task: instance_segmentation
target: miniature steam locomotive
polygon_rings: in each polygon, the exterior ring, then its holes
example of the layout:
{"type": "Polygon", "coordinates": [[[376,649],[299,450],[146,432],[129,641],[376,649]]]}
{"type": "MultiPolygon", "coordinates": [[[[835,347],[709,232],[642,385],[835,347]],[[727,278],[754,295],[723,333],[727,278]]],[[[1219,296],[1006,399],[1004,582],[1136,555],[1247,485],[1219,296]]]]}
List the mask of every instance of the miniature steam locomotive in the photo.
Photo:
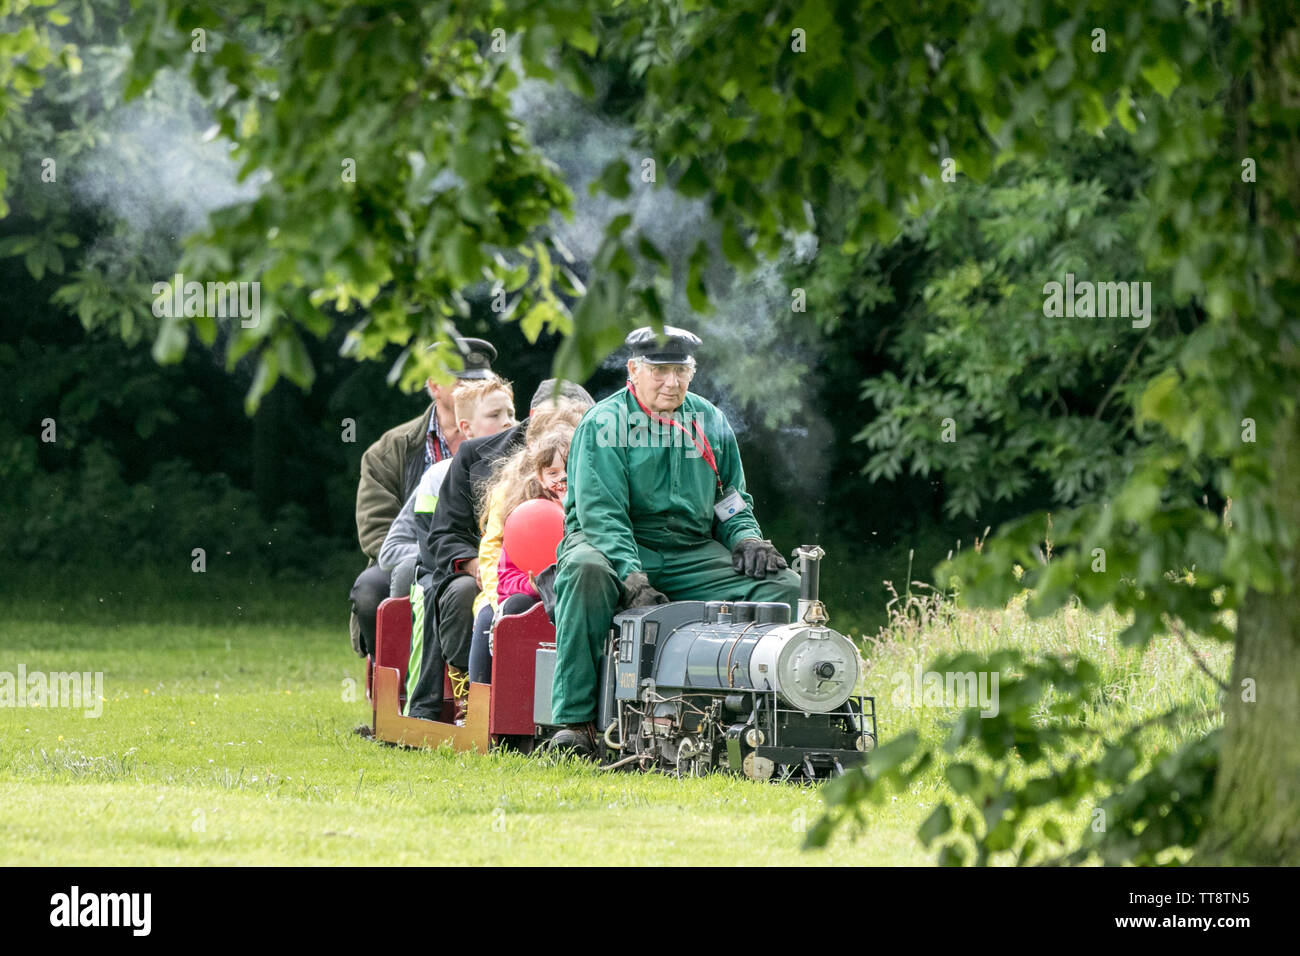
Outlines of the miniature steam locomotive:
{"type": "MultiPolygon", "coordinates": [[[[797,553],[803,576],[797,621],[790,622],[791,608],[784,603],[686,601],[629,610],[615,616],[601,666],[598,728],[604,728],[604,741],[615,762],[694,773],[723,769],[757,779],[821,778],[862,762],[877,740],[873,699],[853,695],[862,670],[854,643],[826,625],[826,611],[817,596],[821,548],[801,548],[797,553]]],[[[535,719],[540,728],[549,725],[550,678],[555,652],[545,648],[538,650],[535,719]]]]}
{"type": "MultiPolygon", "coordinates": [[[[603,732],[606,765],[666,769],[685,774],[722,770],[761,780],[820,779],[863,762],[878,740],[873,698],[853,694],[862,672],[855,644],[827,625],[826,609],[818,597],[821,548],[804,546],[795,551],[802,589],[795,621],[784,603],[683,601],[625,611],[614,617],[600,667],[598,725],[603,732]]],[[[486,749],[495,742],[528,750],[544,744],[556,731],[551,709],[551,687],[556,658],[553,629],[539,605],[521,616],[501,618],[496,630],[492,685],[472,685],[465,726],[397,716],[398,675],[377,661],[374,684],[375,738],[413,747],[449,742],[457,749],[486,749]]],[[[385,628],[381,608],[379,653],[382,658],[385,628]]]]}

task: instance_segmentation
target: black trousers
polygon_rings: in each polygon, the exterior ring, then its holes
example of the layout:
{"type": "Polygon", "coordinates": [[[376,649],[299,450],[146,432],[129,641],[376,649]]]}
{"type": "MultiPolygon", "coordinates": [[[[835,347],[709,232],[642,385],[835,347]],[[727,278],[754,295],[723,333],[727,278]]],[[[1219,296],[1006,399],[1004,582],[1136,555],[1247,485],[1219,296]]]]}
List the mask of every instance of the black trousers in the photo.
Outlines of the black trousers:
{"type": "Polygon", "coordinates": [[[467,671],[474,624],[473,604],[480,590],[474,578],[470,575],[458,574],[449,579],[438,596],[437,605],[437,631],[443,655],[448,664],[467,671]]]}
{"type": "Polygon", "coordinates": [[[473,627],[473,604],[479,589],[472,576],[456,575],[449,579],[435,595],[432,589],[432,576],[426,573],[418,575],[413,592],[413,618],[412,651],[408,669],[405,715],[433,720],[440,719],[443,700],[443,679],[444,663],[467,671],[473,627]]]}
{"type": "Polygon", "coordinates": [[[390,595],[390,573],[382,569],[376,564],[365,569],[356,579],[349,595],[352,609],[359,619],[363,647],[366,654],[373,654],[376,646],[376,618],[379,604],[390,595]]]}

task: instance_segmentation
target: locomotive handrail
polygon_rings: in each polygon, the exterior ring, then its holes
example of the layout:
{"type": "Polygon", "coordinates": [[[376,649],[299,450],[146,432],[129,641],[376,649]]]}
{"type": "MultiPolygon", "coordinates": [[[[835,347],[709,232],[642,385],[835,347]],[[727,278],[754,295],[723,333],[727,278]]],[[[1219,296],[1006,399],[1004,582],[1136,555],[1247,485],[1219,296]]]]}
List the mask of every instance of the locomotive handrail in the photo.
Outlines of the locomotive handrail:
{"type": "Polygon", "coordinates": [[[734,670],[732,664],[732,658],[736,647],[746,634],[757,622],[753,621],[748,624],[740,633],[732,644],[728,651],[727,670],[728,689],[734,689],[734,670]]]}

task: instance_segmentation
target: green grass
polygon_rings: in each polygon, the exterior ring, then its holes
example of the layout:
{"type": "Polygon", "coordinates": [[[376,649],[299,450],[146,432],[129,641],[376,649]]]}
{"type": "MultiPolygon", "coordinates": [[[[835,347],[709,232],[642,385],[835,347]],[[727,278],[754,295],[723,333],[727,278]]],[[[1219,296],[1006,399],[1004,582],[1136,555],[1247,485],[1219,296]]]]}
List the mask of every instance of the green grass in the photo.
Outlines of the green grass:
{"type": "MultiPolygon", "coordinates": [[[[291,601],[270,583],[153,579],[149,588],[125,571],[120,579],[63,598],[0,597],[0,671],[103,671],[103,715],[95,719],[69,708],[0,708],[0,864],[528,864],[532,863],[927,864],[933,860],[914,835],[945,785],[937,769],[878,811],[868,831],[855,839],[841,833],[825,852],[804,853],[799,843],[822,805],[815,788],[756,783],[720,775],[700,779],[601,771],[580,762],[559,763],[513,754],[465,755],[384,747],[351,732],[368,718],[360,663],[349,648],[337,582],[300,588],[291,601]]],[[[1145,653],[1117,646],[1118,621],[1071,611],[1033,623],[1014,607],[1003,612],[963,613],[947,621],[904,619],[867,649],[884,739],[910,726],[937,740],[951,710],[891,707],[892,674],[960,646],[982,651],[1010,641],[1045,650],[1076,648],[1101,665],[1115,696],[1098,707],[1099,719],[1118,722],[1175,699],[1202,701],[1202,716],[1169,734],[1170,744],[1219,720],[1214,692],[1178,643],[1158,641],[1145,653]]],[[[1207,648],[1209,667],[1226,674],[1226,651],[1207,648]]],[[[1081,829],[1086,812],[1069,822],[1081,829]]]]}

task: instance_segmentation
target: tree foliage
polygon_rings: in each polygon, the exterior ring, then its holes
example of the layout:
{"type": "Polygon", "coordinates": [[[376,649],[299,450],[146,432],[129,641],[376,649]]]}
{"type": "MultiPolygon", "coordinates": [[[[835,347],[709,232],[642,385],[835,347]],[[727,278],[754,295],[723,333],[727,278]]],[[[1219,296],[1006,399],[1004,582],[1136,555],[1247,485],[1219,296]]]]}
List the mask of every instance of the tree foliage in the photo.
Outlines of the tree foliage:
{"type": "MultiPolygon", "coordinates": [[[[861,384],[875,411],[857,436],[873,452],[865,467],[871,479],[893,478],[904,470],[943,478],[947,514],[976,517],[985,503],[1020,500],[1038,483],[1049,487],[1054,505],[1071,505],[1102,497],[1123,477],[1126,459],[1139,440],[1131,401],[1168,362],[1182,335],[1178,317],[1166,306],[1143,331],[1111,317],[1062,321],[1043,312],[1043,276],[1134,278],[1133,250],[1147,211],[1141,199],[1116,197],[1099,179],[1078,179],[1056,162],[1044,161],[1031,170],[1012,163],[999,169],[986,184],[955,183],[925,216],[906,221],[900,241],[913,243],[926,268],[915,297],[902,304],[887,345],[892,367],[861,384]]],[[[1183,325],[1194,325],[1195,316],[1182,316],[1183,325]]]]}
{"type": "MultiPolygon", "coordinates": [[[[221,210],[187,245],[180,271],[217,279],[261,280],[261,321],[232,333],[230,359],[255,351],[259,365],[251,396],[254,400],[282,375],[305,386],[314,374],[300,334],[323,335],[332,320],[326,307],[355,322],[346,350],[355,357],[376,358],[389,341],[407,345],[392,373],[410,387],[440,366],[423,355],[421,346],[447,340],[453,318],[469,315],[463,292],[479,282],[500,288],[511,298],[504,312],[516,316],[530,336],[570,326],[562,296],[577,296],[583,287],[545,227],[554,215],[568,210],[571,195],[556,171],[523,136],[508,95],[522,75],[559,76],[582,86],[578,57],[595,49],[590,10],[580,3],[482,5],[465,3],[222,3],[155,4],[138,10],[126,29],[135,53],[126,84],[127,96],[141,93],[164,66],[186,72],[213,105],[220,134],[234,143],[241,176],[260,180],[257,199],[221,210]],[[523,36],[516,59],[490,52],[491,30],[523,36]],[[201,36],[208,50],[194,50],[201,36]]],[[[176,318],[163,323],[161,358],[175,359],[191,330],[209,345],[218,333],[212,318],[176,318]]]]}
{"type": "MultiPolygon", "coordinates": [[[[867,386],[884,415],[863,433],[879,454],[875,467],[933,470],[982,488],[955,495],[955,510],[968,513],[977,497],[1016,494],[1016,465],[1045,476],[1075,509],[1018,521],[943,571],[970,600],[998,603],[1029,585],[1035,613],[1049,613],[1074,594],[1089,608],[1110,604],[1133,617],[1125,638],[1140,643],[1170,625],[1232,639],[1224,611],[1242,611],[1239,648],[1258,597],[1288,593],[1297,575],[1297,528],[1282,514],[1292,484],[1285,470],[1296,429],[1295,379],[1300,295],[1295,225],[1300,202],[1300,116],[1294,103],[1300,56],[1295,10],[1279,0],[1235,4],[940,0],[898,8],[878,0],[545,2],[358,3],[329,0],[251,4],[165,1],[136,8],[124,31],[134,50],[125,93],[140,96],[165,66],[189,75],[257,196],[220,210],[186,244],[182,271],[208,279],[260,279],[264,313],[255,328],[230,330],[228,360],[257,355],[253,399],[282,376],[306,384],[314,373],[301,337],[349,321],[349,352],[374,358],[388,342],[406,347],[393,372],[410,384],[436,365],[419,348],[444,336],[471,287],[500,285],[530,338],[546,327],[566,333],[555,370],[580,380],[642,319],[662,320],[664,289],[681,289],[694,309],[708,309],[714,262],[747,270],[803,234],[847,257],[894,239],[906,223],[927,222],[940,254],[966,244],[958,265],[934,277],[920,306],[934,328],[905,325],[906,375],[867,386]],[[549,226],[572,207],[568,189],[522,133],[508,93],[522,75],[556,77],[586,95],[592,62],[610,63],[629,78],[628,102],[642,167],[616,159],[598,180],[610,196],[665,189],[707,206],[717,237],[701,237],[679,268],[627,214],[614,217],[584,279],[575,274],[549,226]],[[1178,309],[1193,320],[1175,336],[1160,325],[1137,376],[1120,366],[1112,378],[1143,386],[1094,405],[1091,422],[1036,416],[1028,402],[1085,383],[1078,369],[1110,375],[1132,333],[1049,326],[1034,315],[1032,290],[1051,278],[1022,265],[1020,243],[1056,244],[1055,265],[1076,261],[1153,281],[1163,317],[1178,309]],[[1125,264],[1107,236],[1123,223],[1095,190],[999,181],[1006,163],[1035,164],[1080,135],[1119,139],[1144,169],[1137,257],[1125,264]],[[940,461],[920,436],[947,407],[966,443],[940,461]],[[979,327],[1005,305],[1025,319],[1012,337],[979,327]],[[942,176],[948,160],[985,191],[955,190],[942,176]],[[1050,534],[1054,560],[1035,560],[1050,534]],[[959,235],[962,216],[982,221],[959,235]]],[[[17,42],[29,61],[0,74],[7,107],[31,91],[54,43],[40,26],[17,42]]],[[[220,331],[210,317],[173,317],[160,324],[156,354],[174,361],[192,333],[211,345],[220,331]]],[[[59,264],[60,232],[19,250],[37,271],[59,264]]],[[[1276,772],[1297,777],[1294,749],[1276,772]]]]}
{"type": "Polygon", "coordinates": [[[1203,834],[1209,813],[1216,762],[1217,730],[1201,736],[1177,752],[1152,751],[1151,730],[1189,717],[1183,704],[1109,735],[1094,728],[1088,718],[1104,694],[1097,668],[1084,658],[1028,658],[1017,650],[1006,650],[983,659],[967,652],[932,663],[936,673],[997,673],[1003,675],[996,714],[968,708],[952,723],[940,748],[924,747],[913,730],[898,736],[875,753],[868,769],[835,779],[823,791],[829,810],[808,832],[806,846],[821,847],[840,824],[866,828],[872,808],[896,792],[905,792],[929,768],[939,766],[954,799],[941,799],[917,831],[923,844],[937,848],[940,865],[1082,863],[1096,858],[1107,864],[1156,865],[1169,862],[1170,849],[1191,850],[1203,834]],[[1092,813],[1074,850],[1058,815],[1084,808],[1092,813]]]}

